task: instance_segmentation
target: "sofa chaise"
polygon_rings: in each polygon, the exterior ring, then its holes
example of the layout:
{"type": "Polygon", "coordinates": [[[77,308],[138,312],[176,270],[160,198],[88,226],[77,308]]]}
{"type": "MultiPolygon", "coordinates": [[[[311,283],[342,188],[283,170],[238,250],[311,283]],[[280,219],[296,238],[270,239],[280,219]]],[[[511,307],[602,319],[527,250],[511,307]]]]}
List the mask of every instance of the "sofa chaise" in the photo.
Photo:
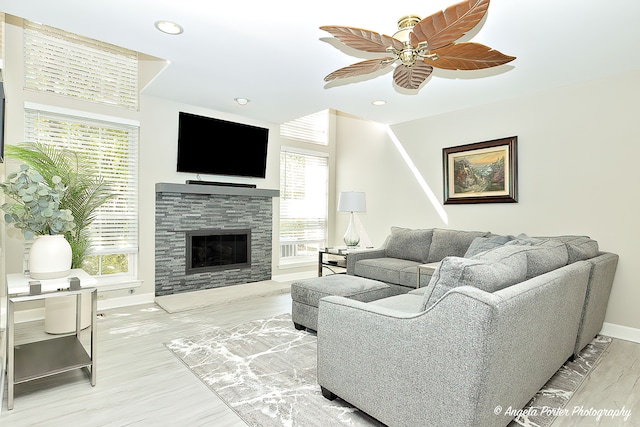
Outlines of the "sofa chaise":
{"type": "MultiPolygon", "coordinates": [[[[444,253],[457,252],[441,258],[429,282],[416,288],[417,276],[410,277],[410,265],[385,258],[394,258],[393,234],[400,231],[406,248],[418,254],[420,236],[431,235],[430,245],[448,233],[420,230],[393,230],[384,248],[371,251],[363,257],[347,257],[348,271],[409,290],[368,303],[338,296],[320,298],[317,323],[318,343],[318,380],[324,396],[330,399],[340,397],[389,426],[505,426],[512,420],[495,408],[522,408],[564,363],[586,345],[600,331],[618,259],[616,254],[599,252],[595,241],[582,236],[495,238],[489,232],[470,238],[457,230],[448,237],[463,237],[465,242],[444,253]]],[[[429,258],[430,248],[421,247],[422,258],[404,259],[415,263],[414,268],[437,257],[429,258]]]]}

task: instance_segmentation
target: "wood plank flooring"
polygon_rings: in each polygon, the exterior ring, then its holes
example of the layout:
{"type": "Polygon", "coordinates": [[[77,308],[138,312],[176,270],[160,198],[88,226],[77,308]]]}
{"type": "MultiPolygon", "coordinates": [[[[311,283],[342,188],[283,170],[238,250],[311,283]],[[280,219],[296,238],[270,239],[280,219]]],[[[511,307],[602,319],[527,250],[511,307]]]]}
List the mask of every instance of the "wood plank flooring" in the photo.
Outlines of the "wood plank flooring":
{"type": "MultiPolygon", "coordinates": [[[[16,386],[14,410],[7,410],[7,392],[5,388],[0,423],[2,427],[38,426],[195,426],[240,427],[247,425],[164,347],[164,343],[174,338],[189,336],[254,320],[291,312],[290,293],[258,297],[253,297],[238,301],[169,314],[154,304],[148,304],[102,311],[98,323],[97,382],[95,387],[91,387],[86,372],[78,370],[16,386]]],[[[604,357],[567,406],[571,409],[579,405],[601,409],[618,409],[624,406],[633,412],[625,424],[620,418],[603,418],[570,416],[557,418],[552,427],[577,426],[640,426],[640,409],[638,405],[640,386],[640,345],[615,339],[604,357]]],[[[43,322],[33,322],[29,324],[20,324],[16,331],[16,342],[42,337],[43,322]]]]}

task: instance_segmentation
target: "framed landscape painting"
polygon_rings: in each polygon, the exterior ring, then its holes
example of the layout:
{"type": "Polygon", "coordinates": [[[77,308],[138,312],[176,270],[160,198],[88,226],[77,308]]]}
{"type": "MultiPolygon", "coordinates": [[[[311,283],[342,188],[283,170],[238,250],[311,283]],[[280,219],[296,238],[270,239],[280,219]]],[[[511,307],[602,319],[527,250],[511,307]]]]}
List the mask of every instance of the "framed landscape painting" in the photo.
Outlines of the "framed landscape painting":
{"type": "Polygon", "coordinates": [[[444,193],[444,204],[483,203],[517,203],[517,136],[505,138],[453,147],[443,149],[444,193]]]}

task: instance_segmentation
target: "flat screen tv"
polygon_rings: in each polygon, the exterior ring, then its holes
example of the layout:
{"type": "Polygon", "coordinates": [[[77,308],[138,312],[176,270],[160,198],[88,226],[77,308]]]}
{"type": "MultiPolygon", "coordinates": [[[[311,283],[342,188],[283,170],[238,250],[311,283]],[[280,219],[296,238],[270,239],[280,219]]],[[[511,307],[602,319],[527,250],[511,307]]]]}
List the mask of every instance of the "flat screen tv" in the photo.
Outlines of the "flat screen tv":
{"type": "Polygon", "coordinates": [[[182,112],[179,112],[178,152],[177,157],[177,171],[200,174],[219,175],[265,178],[269,129],[260,127],[182,112]]]}

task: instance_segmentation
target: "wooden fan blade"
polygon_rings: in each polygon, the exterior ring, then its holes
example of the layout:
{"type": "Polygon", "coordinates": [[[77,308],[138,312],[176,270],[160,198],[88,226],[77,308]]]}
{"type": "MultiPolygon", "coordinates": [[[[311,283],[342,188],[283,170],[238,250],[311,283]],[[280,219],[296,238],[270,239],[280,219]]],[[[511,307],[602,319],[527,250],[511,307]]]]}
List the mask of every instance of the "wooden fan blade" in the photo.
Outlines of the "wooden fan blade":
{"type": "Polygon", "coordinates": [[[455,70],[472,70],[489,68],[502,65],[516,59],[516,57],[506,55],[487,46],[477,43],[468,42],[453,44],[430,52],[438,55],[438,60],[424,59],[424,63],[440,69],[455,70]]]}
{"type": "Polygon", "coordinates": [[[489,0],[468,0],[451,6],[444,10],[423,19],[415,25],[410,35],[410,41],[413,47],[417,47],[418,43],[426,41],[428,44],[427,49],[434,50],[452,43],[460,38],[477,25],[484,16],[489,6],[489,0]]]}
{"type": "Polygon", "coordinates": [[[418,89],[420,85],[424,82],[426,78],[430,76],[434,68],[421,62],[415,62],[412,67],[401,64],[396,67],[393,74],[394,82],[399,86],[406,89],[418,89]]]}
{"type": "Polygon", "coordinates": [[[383,57],[359,62],[337,70],[331,73],[324,78],[324,81],[328,82],[336,79],[356,76],[371,73],[392,65],[393,57],[383,57]]]}
{"type": "Polygon", "coordinates": [[[403,46],[402,42],[390,36],[384,35],[371,31],[357,28],[338,26],[322,26],[321,29],[328,32],[347,46],[360,50],[368,52],[386,52],[387,47],[394,47],[395,49],[402,50],[403,46]]]}

